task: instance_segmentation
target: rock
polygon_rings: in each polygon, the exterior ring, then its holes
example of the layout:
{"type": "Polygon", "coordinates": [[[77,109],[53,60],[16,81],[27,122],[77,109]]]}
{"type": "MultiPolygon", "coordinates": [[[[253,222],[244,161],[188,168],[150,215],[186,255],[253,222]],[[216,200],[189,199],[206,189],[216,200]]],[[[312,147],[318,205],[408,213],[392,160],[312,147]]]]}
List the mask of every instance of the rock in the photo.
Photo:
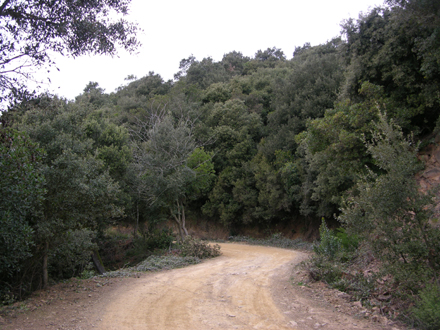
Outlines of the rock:
{"type": "Polygon", "coordinates": [[[377,300],[382,301],[387,301],[391,299],[391,295],[379,295],[378,297],[377,295],[377,300]]]}
{"type": "Polygon", "coordinates": [[[440,169],[438,168],[434,168],[429,170],[424,173],[423,174],[424,177],[433,180],[438,181],[440,177],[440,169]]]}
{"type": "Polygon", "coordinates": [[[352,305],[353,307],[357,307],[362,308],[363,307],[361,301],[355,301],[357,302],[353,302],[352,305]]]}
{"type": "Polygon", "coordinates": [[[388,324],[389,322],[388,318],[384,316],[380,316],[382,317],[379,317],[379,322],[383,324],[388,324]]]}
{"type": "Polygon", "coordinates": [[[288,325],[291,327],[297,327],[298,325],[298,323],[294,321],[290,321],[288,325]]]}
{"type": "Polygon", "coordinates": [[[338,292],[336,296],[339,297],[346,299],[349,299],[350,297],[350,295],[344,292],[338,292]]]}
{"type": "Polygon", "coordinates": [[[435,151],[433,155],[434,155],[435,159],[439,162],[440,162],[440,149],[439,149],[435,151]]]}

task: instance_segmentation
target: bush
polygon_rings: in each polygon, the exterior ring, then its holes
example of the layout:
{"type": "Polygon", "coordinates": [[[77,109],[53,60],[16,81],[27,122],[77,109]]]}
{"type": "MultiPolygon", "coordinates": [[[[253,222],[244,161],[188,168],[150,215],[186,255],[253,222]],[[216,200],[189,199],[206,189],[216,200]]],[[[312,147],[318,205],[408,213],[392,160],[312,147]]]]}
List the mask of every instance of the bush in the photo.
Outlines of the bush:
{"type": "Polygon", "coordinates": [[[311,245],[313,244],[307,242],[300,239],[290,239],[283,237],[281,233],[274,233],[271,237],[263,239],[258,239],[250,237],[244,236],[233,236],[229,237],[229,240],[235,242],[240,242],[252,245],[256,245],[269,246],[290,249],[294,249],[311,250],[311,245]]]}
{"type": "Polygon", "coordinates": [[[196,264],[200,263],[200,259],[196,257],[192,256],[187,256],[183,257],[179,256],[175,256],[169,255],[171,256],[151,256],[142,262],[137,265],[133,270],[140,271],[157,271],[163,269],[172,269],[184,267],[189,265],[196,264]]]}
{"type": "Polygon", "coordinates": [[[201,259],[212,258],[221,255],[220,246],[216,244],[212,246],[207,243],[195,238],[191,237],[192,236],[187,236],[184,240],[180,247],[181,255],[185,257],[196,257],[201,259]]]}
{"type": "Polygon", "coordinates": [[[320,243],[314,246],[313,249],[316,254],[325,256],[329,258],[330,260],[335,258],[336,255],[342,250],[342,246],[341,239],[335,236],[329,229],[326,224],[324,219],[322,219],[322,223],[319,229],[320,235],[320,243]]]}
{"type": "Polygon", "coordinates": [[[95,235],[94,231],[86,230],[74,230],[70,231],[57,242],[56,248],[50,251],[49,256],[49,270],[52,278],[59,279],[64,279],[80,275],[86,268],[90,262],[91,258],[91,252],[97,248],[97,245],[91,242],[95,235]]]}
{"type": "Polygon", "coordinates": [[[159,250],[168,249],[174,240],[174,238],[172,234],[172,230],[168,228],[168,229],[157,230],[157,229],[147,233],[144,238],[145,242],[145,246],[148,250],[152,251],[156,249],[161,249],[159,250]]]}
{"type": "Polygon", "coordinates": [[[413,309],[413,316],[422,328],[427,330],[431,330],[440,329],[440,287],[437,285],[428,285],[425,289],[421,290],[419,294],[420,300],[417,304],[413,309]]]}
{"type": "Polygon", "coordinates": [[[310,261],[306,264],[310,277],[315,281],[322,281],[330,285],[340,280],[342,276],[342,271],[340,265],[330,261],[323,255],[318,254],[310,259],[310,261]]]}
{"type": "Polygon", "coordinates": [[[433,195],[420,193],[414,174],[423,168],[417,157],[417,145],[411,137],[405,137],[401,129],[391,121],[389,123],[385,115],[380,115],[380,121],[376,125],[370,141],[365,140],[365,145],[374,162],[374,166],[367,167],[356,186],[348,195],[342,206],[340,215],[338,219],[343,222],[349,231],[355,233],[370,245],[376,257],[380,259],[385,270],[392,275],[402,293],[410,295],[424,287],[425,283],[437,276],[440,265],[440,230],[430,224],[430,220],[433,215],[433,195]]]}
{"type": "Polygon", "coordinates": [[[199,264],[202,261],[196,257],[184,257],[176,255],[168,255],[166,256],[151,256],[141,262],[137,265],[133,267],[126,268],[122,268],[115,271],[107,272],[99,277],[115,278],[118,277],[139,277],[141,272],[154,271],[166,270],[185,267],[189,265],[199,264]]]}
{"type": "Polygon", "coordinates": [[[135,243],[132,238],[130,238],[126,235],[110,235],[106,234],[105,236],[99,238],[98,244],[99,246],[99,253],[103,264],[107,270],[114,270],[125,266],[127,262],[135,264],[147,258],[150,254],[144,253],[138,257],[138,254],[134,252],[135,243]],[[126,261],[128,257],[129,261],[126,261]]]}
{"type": "Polygon", "coordinates": [[[344,227],[341,227],[336,229],[336,236],[340,241],[341,244],[345,251],[352,252],[353,252],[358,249],[360,240],[359,239],[358,235],[353,234],[349,236],[344,227]]]}

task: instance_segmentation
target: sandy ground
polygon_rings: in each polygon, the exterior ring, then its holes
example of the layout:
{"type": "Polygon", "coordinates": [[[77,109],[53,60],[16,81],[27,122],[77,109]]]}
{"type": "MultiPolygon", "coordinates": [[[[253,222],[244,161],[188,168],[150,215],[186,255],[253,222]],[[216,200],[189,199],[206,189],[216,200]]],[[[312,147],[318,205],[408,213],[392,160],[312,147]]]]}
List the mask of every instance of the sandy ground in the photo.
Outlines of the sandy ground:
{"type": "Polygon", "coordinates": [[[358,304],[343,300],[343,294],[334,290],[301,286],[297,278],[301,272],[293,270],[296,265],[308,256],[304,253],[284,249],[236,244],[221,244],[222,256],[185,268],[143,275],[139,278],[130,278],[106,280],[89,280],[89,286],[79,281],[49,290],[32,299],[23,312],[1,319],[0,328],[7,330],[16,329],[129,329],[175,330],[236,329],[385,329],[394,330],[403,328],[382,318],[366,318],[362,316],[364,312],[358,304]]]}

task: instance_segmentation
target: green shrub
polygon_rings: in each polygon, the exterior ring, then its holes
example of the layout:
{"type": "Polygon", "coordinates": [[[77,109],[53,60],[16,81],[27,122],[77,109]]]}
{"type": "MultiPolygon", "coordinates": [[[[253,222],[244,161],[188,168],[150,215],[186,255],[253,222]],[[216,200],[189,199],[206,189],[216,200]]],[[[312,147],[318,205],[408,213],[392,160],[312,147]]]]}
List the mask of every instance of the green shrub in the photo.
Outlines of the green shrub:
{"type": "Polygon", "coordinates": [[[200,259],[196,257],[192,256],[184,256],[186,257],[169,255],[170,256],[151,256],[133,268],[136,271],[157,271],[163,269],[172,269],[184,267],[189,265],[196,264],[200,263],[200,259]]]}
{"type": "Polygon", "coordinates": [[[271,237],[262,239],[258,239],[246,236],[230,236],[228,240],[235,242],[240,242],[252,245],[256,245],[269,246],[289,249],[293,249],[312,250],[312,244],[308,242],[304,241],[300,239],[291,239],[283,237],[281,233],[274,233],[271,237]]]}
{"type": "Polygon", "coordinates": [[[322,223],[319,229],[320,235],[320,243],[315,245],[313,249],[316,254],[325,256],[330,259],[334,259],[337,254],[342,250],[342,246],[341,239],[334,235],[329,229],[326,224],[324,219],[322,219],[322,223]]]}
{"type": "Polygon", "coordinates": [[[92,268],[94,266],[92,265],[88,265],[90,266],[85,268],[80,275],[80,278],[83,279],[88,279],[93,277],[97,275],[96,271],[92,268]]]}
{"type": "Polygon", "coordinates": [[[347,194],[347,199],[342,203],[341,212],[338,220],[342,222],[349,231],[359,235],[371,248],[376,258],[380,259],[382,268],[391,275],[398,286],[401,293],[409,297],[423,287],[429,281],[437,276],[440,268],[440,229],[431,225],[430,220],[434,213],[433,193],[421,193],[414,174],[424,168],[417,156],[417,145],[411,136],[405,137],[401,129],[384,115],[379,115],[380,121],[375,124],[375,128],[369,140],[365,137],[364,142],[368,152],[374,161],[372,166],[366,168],[364,174],[360,176],[356,187],[347,194]]]}
{"type": "Polygon", "coordinates": [[[220,246],[216,244],[212,246],[207,243],[195,238],[191,237],[192,236],[187,236],[181,244],[180,247],[181,255],[185,257],[196,257],[202,259],[210,258],[215,257],[221,255],[220,246]]]}
{"type": "Polygon", "coordinates": [[[96,234],[92,231],[84,229],[82,230],[72,230],[68,232],[66,236],[64,236],[55,242],[55,248],[52,249],[49,254],[49,270],[52,278],[59,279],[64,279],[80,275],[86,268],[90,262],[91,258],[91,252],[97,248],[96,244],[92,242],[92,240],[96,234]]]}
{"type": "Polygon", "coordinates": [[[152,230],[153,231],[147,233],[144,238],[145,242],[145,247],[149,250],[154,251],[152,250],[158,249],[162,250],[164,249],[168,249],[174,240],[175,239],[172,234],[172,230],[168,228],[167,229],[157,230],[158,229],[152,230]]]}
{"type": "Polygon", "coordinates": [[[368,300],[375,288],[375,277],[365,277],[362,273],[357,273],[354,275],[348,276],[343,273],[341,278],[330,285],[333,287],[341,291],[349,293],[356,301],[361,301],[368,300]]]}
{"type": "Polygon", "coordinates": [[[425,289],[421,290],[419,294],[420,300],[417,304],[412,310],[413,316],[422,328],[428,330],[433,330],[440,329],[440,287],[437,285],[428,285],[425,289]]]}
{"type": "Polygon", "coordinates": [[[308,272],[310,277],[315,281],[322,281],[330,285],[331,285],[340,280],[342,276],[342,271],[340,265],[331,261],[329,261],[327,257],[323,255],[318,254],[311,258],[307,265],[308,272]]]}
{"type": "Polygon", "coordinates": [[[343,227],[341,227],[336,229],[336,236],[339,240],[343,248],[347,251],[352,252],[359,248],[359,239],[358,235],[353,234],[349,235],[343,227]]]}
{"type": "Polygon", "coordinates": [[[158,230],[156,229],[149,232],[143,236],[133,239],[133,243],[131,247],[125,251],[125,256],[131,259],[129,263],[132,265],[144,260],[152,254],[157,252],[157,250],[165,250],[169,248],[172,244],[174,238],[170,229],[166,229],[158,230]]]}

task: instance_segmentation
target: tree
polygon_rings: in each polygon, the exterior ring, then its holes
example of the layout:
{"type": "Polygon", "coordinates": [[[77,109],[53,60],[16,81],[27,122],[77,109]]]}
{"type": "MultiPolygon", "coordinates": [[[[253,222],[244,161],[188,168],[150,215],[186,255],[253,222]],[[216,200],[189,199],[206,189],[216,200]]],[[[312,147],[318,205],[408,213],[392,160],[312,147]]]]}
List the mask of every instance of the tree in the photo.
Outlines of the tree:
{"type": "Polygon", "coordinates": [[[18,272],[23,261],[31,256],[32,247],[35,243],[34,232],[29,220],[31,216],[35,216],[36,211],[42,202],[45,191],[44,186],[44,179],[39,170],[43,154],[42,150],[38,148],[35,143],[31,142],[28,136],[10,129],[0,128],[0,171],[2,177],[0,181],[0,213],[0,281],[4,289],[0,289],[0,297],[9,293],[7,287],[10,276],[18,272]]]}
{"type": "Polygon", "coordinates": [[[438,275],[440,268],[440,230],[430,224],[430,219],[433,214],[433,196],[419,192],[415,174],[424,167],[417,158],[417,145],[410,136],[404,137],[401,128],[394,124],[392,120],[388,121],[385,115],[380,114],[370,141],[364,141],[367,150],[374,160],[374,165],[380,169],[379,173],[373,172],[370,167],[365,175],[361,176],[360,181],[345,200],[339,220],[346,224],[349,230],[363,238],[372,246],[373,250],[390,272],[399,288],[416,292],[430,280],[438,275]]]}
{"type": "MultiPolygon", "coordinates": [[[[88,126],[84,125],[89,109],[76,106],[56,98],[41,98],[21,105],[27,107],[24,111],[22,118],[18,118],[19,111],[13,113],[17,115],[17,126],[26,133],[46,151],[46,156],[42,162],[41,173],[44,177],[46,183],[43,203],[41,209],[41,214],[33,218],[31,225],[34,231],[37,248],[42,251],[43,267],[43,285],[47,286],[49,263],[49,254],[54,252],[68,237],[72,231],[88,229],[94,231],[102,230],[111,220],[123,216],[123,209],[117,205],[120,194],[119,185],[111,177],[103,161],[99,159],[102,154],[98,152],[93,140],[88,137],[88,126]]],[[[79,235],[85,239],[89,240],[89,235],[79,235]]],[[[80,246],[92,246],[81,242],[80,246]]]]}
{"type": "Polygon", "coordinates": [[[346,21],[343,27],[347,42],[341,47],[348,67],[346,73],[346,80],[342,90],[343,97],[349,97],[352,101],[359,102],[364,99],[358,92],[361,85],[366,81],[382,87],[386,96],[395,103],[397,112],[392,116],[403,129],[412,130],[417,134],[424,129],[424,134],[433,130],[440,108],[440,100],[437,92],[440,87],[440,55],[439,20],[435,18],[438,11],[438,1],[412,0],[408,1],[392,0],[390,2],[400,2],[403,7],[381,8],[375,8],[365,15],[361,15],[357,21],[350,20],[346,21]]]}
{"type": "Polygon", "coordinates": [[[225,69],[229,74],[230,76],[241,75],[243,72],[244,68],[244,64],[248,62],[250,58],[245,56],[240,52],[232,51],[224,55],[221,62],[223,65],[225,69]]]}
{"type": "Polygon", "coordinates": [[[251,211],[256,202],[256,194],[253,174],[249,169],[245,169],[245,164],[251,160],[257,152],[257,141],[260,141],[262,134],[262,121],[259,115],[250,111],[242,100],[236,99],[231,99],[224,103],[216,103],[211,110],[206,122],[215,137],[215,142],[207,147],[216,154],[213,159],[218,176],[214,186],[209,195],[209,200],[203,207],[203,212],[211,217],[218,216],[223,224],[229,226],[238,223],[253,221],[251,217],[243,218],[243,213],[246,209],[251,211]]]}
{"type": "Polygon", "coordinates": [[[301,211],[303,215],[314,215],[329,217],[338,212],[342,196],[355,184],[358,173],[363,171],[365,165],[371,165],[371,157],[366,151],[365,145],[361,142],[364,134],[369,140],[373,126],[373,122],[378,119],[380,106],[386,108],[389,113],[396,113],[392,102],[384,96],[383,89],[379,86],[364,82],[359,93],[366,99],[361,103],[351,103],[347,101],[336,104],[334,109],[327,110],[323,118],[318,118],[308,122],[308,130],[296,136],[299,143],[299,152],[303,158],[302,199],[301,211]]]}
{"type": "Polygon", "coordinates": [[[280,63],[286,63],[286,58],[282,50],[275,47],[271,48],[267,48],[265,51],[259,50],[255,53],[254,59],[248,61],[244,64],[244,68],[243,73],[246,75],[256,71],[260,68],[272,68],[276,67],[280,63]]]}
{"type": "Polygon", "coordinates": [[[306,120],[323,117],[326,110],[332,108],[337,98],[337,94],[340,86],[343,81],[343,69],[338,51],[342,43],[339,38],[318,46],[312,47],[307,43],[299,52],[298,48],[294,57],[291,61],[292,67],[285,75],[276,77],[272,83],[273,95],[271,99],[272,110],[267,117],[268,131],[273,132],[265,140],[265,144],[261,147],[268,160],[274,160],[274,150],[295,151],[297,147],[294,137],[306,129],[306,120]]]}
{"type": "Polygon", "coordinates": [[[255,60],[262,61],[277,61],[281,60],[282,61],[286,60],[286,58],[282,50],[275,47],[271,47],[273,48],[268,48],[264,51],[260,50],[259,49],[255,55],[255,60]]]}
{"type": "Polygon", "coordinates": [[[31,95],[26,86],[28,80],[32,78],[31,70],[46,65],[50,66],[54,64],[52,54],[56,53],[69,55],[75,57],[85,54],[103,54],[114,55],[118,45],[132,52],[139,44],[135,36],[138,26],[123,19],[113,20],[114,13],[127,15],[130,0],[103,0],[85,1],[63,0],[58,1],[46,0],[3,0],[0,4],[0,103],[19,101],[31,95]]]}
{"type": "Polygon", "coordinates": [[[134,134],[135,140],[133,146],[134,167],[138,175],[142,196],[149,206],[168,213],[177,223],[181,240],[188,234],[186,227],[185,207],[188,201],[207,191],[210,187],[214,171],[214,167],[211,161],[213,155],[204,151],[200,144],[196,142],[194,135],[194,123],[185,116],[174,118],[163,109],[151,112],[147,121],[140,121],[138,129],[134,134]]]}

